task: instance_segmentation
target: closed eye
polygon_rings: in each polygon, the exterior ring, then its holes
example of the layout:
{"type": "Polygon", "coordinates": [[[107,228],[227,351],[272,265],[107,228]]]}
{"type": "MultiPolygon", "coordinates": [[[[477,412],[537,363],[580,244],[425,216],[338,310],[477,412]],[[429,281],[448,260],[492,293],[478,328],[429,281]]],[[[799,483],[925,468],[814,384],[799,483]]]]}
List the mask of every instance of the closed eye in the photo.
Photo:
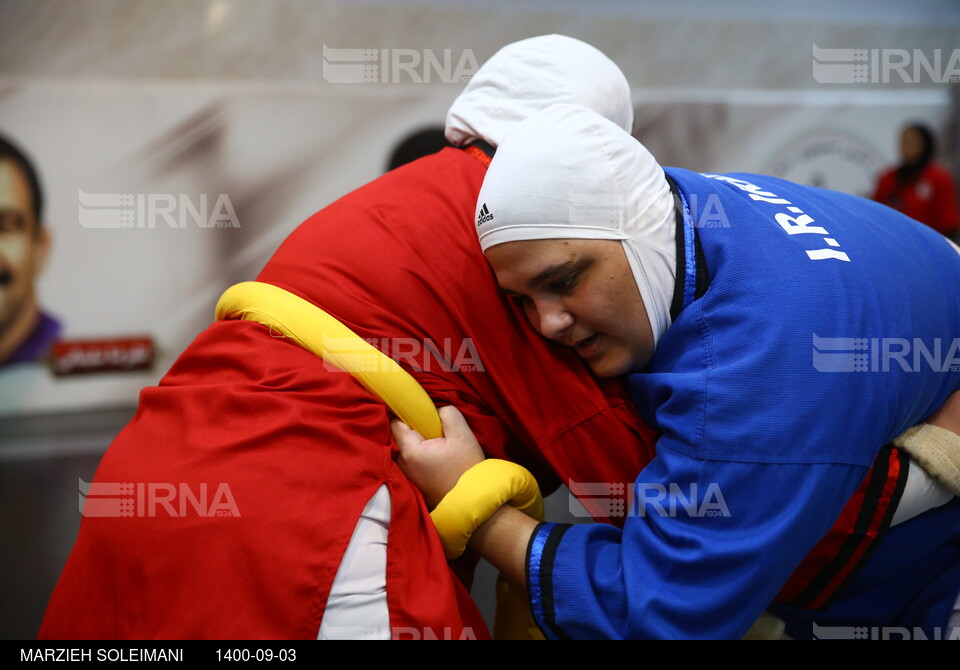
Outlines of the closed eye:
{"type": "Polygon", "coordinates": [[[579,272],[573,272],[557,280],[549,283],[546,287],[551,291],[557,293],[565,294],[572,290],[576,285],[579,278],[579,272]]]}
{"type": "Polygon", "coordinates": [[[529,304],[531,300],[528,296],[518,293],[506,293],[507,297],[518,306],[522,308],[529,304]]]}

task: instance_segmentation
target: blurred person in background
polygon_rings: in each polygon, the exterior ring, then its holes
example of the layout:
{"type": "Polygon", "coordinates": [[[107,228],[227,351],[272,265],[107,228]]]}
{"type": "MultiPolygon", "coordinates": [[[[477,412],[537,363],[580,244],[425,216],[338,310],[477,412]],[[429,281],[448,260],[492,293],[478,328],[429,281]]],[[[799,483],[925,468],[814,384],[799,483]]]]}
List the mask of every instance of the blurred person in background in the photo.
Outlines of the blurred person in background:
{"type": "Polygon", "coordinates": [[[446,147],[453,146],[446,139],[444,133],[445,129],[440,126],[422,128],[405,136],[396,146],[389,157],[386,170],[390,171],[420,158],[437,152],[446,147]]]}
{"type": "Polygon", "coordinates": [[[933,133],[929,127],[920,123],[912,123],[902,129],[900,141],[901,163],[883,173],[877,183],[873,199],[895,209],[949,237],[955,236],[958,228],[958,215],[956,191],[952,176],[941,166],[933,160],[936,152],[936,145],[933,133]]]}

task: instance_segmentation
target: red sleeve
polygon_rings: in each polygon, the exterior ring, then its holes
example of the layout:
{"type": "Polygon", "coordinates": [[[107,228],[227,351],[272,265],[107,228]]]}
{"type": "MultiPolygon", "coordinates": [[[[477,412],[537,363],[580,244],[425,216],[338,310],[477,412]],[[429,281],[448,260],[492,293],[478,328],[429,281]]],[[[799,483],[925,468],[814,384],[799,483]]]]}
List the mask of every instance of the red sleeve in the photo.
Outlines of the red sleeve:
{"type": "Polygon", "coordinates": [[[874,193],[872,199],[876,201],[889,206],[890,197],[894,189],[895,181],[895,171],[889,170],[882,174],[877,181],[874,193]]]}
{"type": "Polygon", "coordinates": [[[958,224],[958,214],[956,190],[952,175],[938,166],[932,166],[928,178],[933,189],[931,208],[931,213],[934,218],[931,225],[940,232],[946,235],[951,235],[957,232],[958,224]]]}

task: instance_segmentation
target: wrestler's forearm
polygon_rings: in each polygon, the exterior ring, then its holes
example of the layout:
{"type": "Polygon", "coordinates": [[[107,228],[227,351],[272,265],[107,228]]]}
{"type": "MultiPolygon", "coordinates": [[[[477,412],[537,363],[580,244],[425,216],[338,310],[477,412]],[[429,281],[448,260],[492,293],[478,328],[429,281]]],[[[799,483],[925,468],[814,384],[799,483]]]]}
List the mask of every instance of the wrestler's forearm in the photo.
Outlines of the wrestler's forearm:
{"type": "Polygon", "coordinates": [[[521,587],[525,587],[525,567],[527,544],[538,523],[515,508],[504,506],[479,527],[471,537],[470,546],[497,568],[508,580],[521,587]]]}

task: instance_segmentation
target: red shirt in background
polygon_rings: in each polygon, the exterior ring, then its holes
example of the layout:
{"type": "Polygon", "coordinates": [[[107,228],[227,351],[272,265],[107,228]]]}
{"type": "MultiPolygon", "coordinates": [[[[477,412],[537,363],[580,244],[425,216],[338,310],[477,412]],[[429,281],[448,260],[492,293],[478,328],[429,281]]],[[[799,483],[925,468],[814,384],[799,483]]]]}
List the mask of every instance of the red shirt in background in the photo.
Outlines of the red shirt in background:
{"type": "Polygon", "coordinates": [[[896,169],[891,169],[882,175],[877,184],[873,199],[899,211],[910,217],[927,225],[945,235],[951,236],[958,231],[958,213],[956,192],[952,176],[945,169],[930,161],[919,174],[904,182],[898,184],[896,169]]]}

